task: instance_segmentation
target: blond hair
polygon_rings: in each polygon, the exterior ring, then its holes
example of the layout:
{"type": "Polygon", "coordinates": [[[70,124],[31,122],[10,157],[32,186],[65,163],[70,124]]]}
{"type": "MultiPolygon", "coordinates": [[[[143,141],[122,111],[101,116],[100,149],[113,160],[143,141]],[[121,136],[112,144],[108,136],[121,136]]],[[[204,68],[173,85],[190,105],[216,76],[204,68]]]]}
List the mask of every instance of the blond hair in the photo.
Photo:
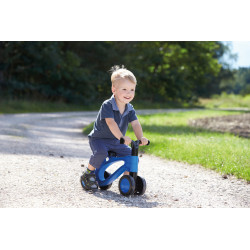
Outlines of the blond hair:
{"type": "Polygon", "coordinates": [[[113,74],[111,74],[111,81],[113,86],[116,82],[117,82],[122,79],[127,79],[134,83],[135,84],[137,84],[137,82],[136,78],[133,73],[125,68],[123,64],[121,67],[119,65],[115,65],[108,71],[113,74]]]}

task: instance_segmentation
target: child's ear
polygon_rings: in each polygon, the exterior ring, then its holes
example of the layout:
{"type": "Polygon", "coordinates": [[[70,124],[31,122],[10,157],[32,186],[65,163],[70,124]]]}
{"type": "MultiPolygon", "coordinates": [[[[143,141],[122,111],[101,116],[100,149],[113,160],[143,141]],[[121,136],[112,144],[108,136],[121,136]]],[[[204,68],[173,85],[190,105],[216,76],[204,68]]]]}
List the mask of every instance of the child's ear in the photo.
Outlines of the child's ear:
{"type": "Polygon", "coordinates": [[[115,88],[112,84],[111,90],[114,95],[115,89],[115,88]]]}

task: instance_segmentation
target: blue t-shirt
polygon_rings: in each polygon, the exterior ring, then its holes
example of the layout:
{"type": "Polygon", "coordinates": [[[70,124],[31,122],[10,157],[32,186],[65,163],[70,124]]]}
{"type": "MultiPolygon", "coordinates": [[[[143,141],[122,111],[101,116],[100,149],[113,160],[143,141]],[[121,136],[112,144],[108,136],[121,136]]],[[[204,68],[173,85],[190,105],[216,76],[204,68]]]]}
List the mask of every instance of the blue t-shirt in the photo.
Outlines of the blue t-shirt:
{"type": "Polygon", "coordinates": [[[114,95],[112,95],[112,96],[109,100],[104,101],[101,107],[97,116],[97,118],[94,124],[94,128],[93,129],[88,136],[90,138],[117,139],[112,133],[106,123],[105,118],[113,118],[117,124],[123,135],[125,135],[128,127],[128,123],[138,119],[136,115],[135,111],[133,107],[130,103],[126,104],[125,110],[123,114],[121,116],[121,114],[115,100],[114,95]]]}

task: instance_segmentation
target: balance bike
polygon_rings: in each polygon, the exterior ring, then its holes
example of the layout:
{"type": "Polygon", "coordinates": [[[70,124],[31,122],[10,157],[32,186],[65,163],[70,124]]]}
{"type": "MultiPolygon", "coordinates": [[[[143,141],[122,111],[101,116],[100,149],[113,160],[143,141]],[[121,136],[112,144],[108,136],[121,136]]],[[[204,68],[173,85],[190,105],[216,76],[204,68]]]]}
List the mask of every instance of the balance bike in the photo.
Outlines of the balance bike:
{"type": "MultiPolygon", "coordinates": [[[[127,171],[131,173],[128,175],[124,175],[120,178],[119,183],[119,190],[121,194],[125,196],[133,195],[143,195],[146,190],[146,182],[144,178],[137,176],[138,168],[138,153],[139,145],[141,142],[140,140],[134,141],[132,139],[131,145],[132,151],[130,156],[121,157],[117,157],[115,152],[109,151],[108,154],[108,161],[106,158],[100,167],[100,168],[95,170],[96,179],[101,190],[105,190],[109,189],[112,185],[113,181],[115,180],[122,174],[127,171]],[[120,167],[112,174],[106,171],[107,167],[118,161],[122,161],[125,163],[120,167]]],[[[124,139],[122,137],[119,142],[124,145],[124,139]]],[[[147,146],[150,142],[149,140],[147,146]]]]}

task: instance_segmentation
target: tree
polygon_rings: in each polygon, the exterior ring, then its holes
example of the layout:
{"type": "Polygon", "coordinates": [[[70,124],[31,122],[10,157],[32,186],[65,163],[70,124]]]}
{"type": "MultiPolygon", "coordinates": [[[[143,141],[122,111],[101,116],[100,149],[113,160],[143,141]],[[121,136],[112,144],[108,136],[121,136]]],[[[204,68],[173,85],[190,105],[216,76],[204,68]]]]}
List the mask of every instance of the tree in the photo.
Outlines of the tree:
{"type": "Polygon", "coordinates": [[[228,93],[240,94],[243,95],[250,94],[250,68],[242,67],[238,69],[233,71],[233,77],[227,80],[225,80],[221,81],[220,86],[220,88],[224,91],[228,93]]]}
{"type": "Polygon", "coordinates": [[[205,93],[211,86],[211,80],[216,78],[221,70],[219,59],[224,52],[223,48],[219,42],[174,42],[157,41],[145,42],[141,41],[125,42],[108,42],[0,42],[0,88],[2,95],[50,100],[59,100],[67,102],[81,102],[85,104],[97,102],[109,97],[111,93],[110,89],[111,85],[109,70],[113,65],[124,65],[135,74],[138,82],[137,93],[137,99],[161,102],[172,100],[194,100],[201,94],[205,93]]]}

